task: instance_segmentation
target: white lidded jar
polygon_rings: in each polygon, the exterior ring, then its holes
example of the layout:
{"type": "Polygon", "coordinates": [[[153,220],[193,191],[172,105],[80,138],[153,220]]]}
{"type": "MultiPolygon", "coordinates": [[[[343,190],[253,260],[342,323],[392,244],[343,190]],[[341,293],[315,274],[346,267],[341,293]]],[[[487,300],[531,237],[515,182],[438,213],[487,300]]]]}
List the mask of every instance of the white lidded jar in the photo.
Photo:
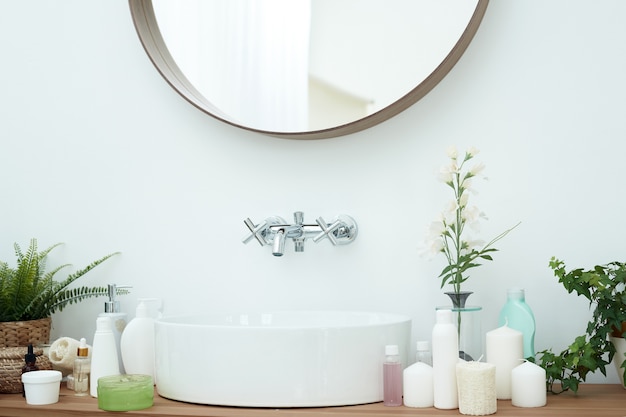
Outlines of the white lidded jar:
{"type": "Polygon", "coordinates": [[[27,372],[21,375],[21,380],[24,386],[24,394],[26,399],[26,403],[30,405],[44,405],[57,403],[59,399],[60,385],[62,377],[62,372],[55,370],[37,370],[27,372]]]}
{"type": "Polygon", "coordinates": [[[148,299],[144,300],[140,299],[139,303],[136,309],[136,316],[127,325],[121,337],[120,345],[122,358],[125,370],[127,374],[137,374],[150,375],[156,382],[155,375],[155,319],[150,316],[146,302],[154,299],[148,299]]]}
{"type": "Polygon", "coordinates": [[[458,396],[456,374],[456,365],[459,360],[459,349],[457,328],[453,323],[453,314],[451,310],[436,310],[436,323],[433,328],[432,337],[433,384],[433,391],[434,407],[441,409],[454,409],[458,408],[458,396]]]}
{"type": "Polygon", "coordinates": [[[111,375],[120,375],[120,370],[115,337],[112,330],[112,320],[108,317],[98,317],[96,323],[96,331],[94,335],[92,350],[90,384],[90,395],[97,398],[97,386],[98,378],[111,375]]]}
{"type": "Polygon", "coordinates": [[[428,341],[418,341],[417,348],[416,362],[404,370],[403,375],[403,399],[405,407],[424,408],[433,407],[433,369],[431,365],[431,355],[428,341]]]}

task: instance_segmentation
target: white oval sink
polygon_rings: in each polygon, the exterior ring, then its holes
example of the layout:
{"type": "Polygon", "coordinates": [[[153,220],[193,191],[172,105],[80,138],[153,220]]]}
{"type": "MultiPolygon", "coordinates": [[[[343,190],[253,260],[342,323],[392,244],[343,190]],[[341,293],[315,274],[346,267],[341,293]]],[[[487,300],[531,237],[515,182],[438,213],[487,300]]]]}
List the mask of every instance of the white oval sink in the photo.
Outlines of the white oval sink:
{"type": "Polygon", "coordinates": [[[400,348],[402,362],[406,366],[410,340],[411,319],[405,316],[381,313],[328,311],[298,312],[297,311],[247,314],[212,314],[163,318],[156,321],[156,378],[158,394],[169,399],[202,404],[251,407],[312,407],[362,404],[383,401],[382,369],[385,344],[397,344],[400,348]]]}

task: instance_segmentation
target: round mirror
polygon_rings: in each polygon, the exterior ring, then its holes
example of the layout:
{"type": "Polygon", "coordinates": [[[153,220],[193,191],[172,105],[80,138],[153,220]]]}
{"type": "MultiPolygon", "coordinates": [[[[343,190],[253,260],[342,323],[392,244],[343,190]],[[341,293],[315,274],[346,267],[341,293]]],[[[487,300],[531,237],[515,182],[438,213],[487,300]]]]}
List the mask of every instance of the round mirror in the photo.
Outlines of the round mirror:
{"type": "Polygon", "coordinates": [[[264,0],[129,0],[133,21],[143,45],[153,63],[170,85],[194,106],[212,116],[237,127],[278,137],[312,139],[334,137],[356,132],[375,125],[403,111],[430,91],[451,69],[468,46],[484,15],[489,0],[264,0]]]}

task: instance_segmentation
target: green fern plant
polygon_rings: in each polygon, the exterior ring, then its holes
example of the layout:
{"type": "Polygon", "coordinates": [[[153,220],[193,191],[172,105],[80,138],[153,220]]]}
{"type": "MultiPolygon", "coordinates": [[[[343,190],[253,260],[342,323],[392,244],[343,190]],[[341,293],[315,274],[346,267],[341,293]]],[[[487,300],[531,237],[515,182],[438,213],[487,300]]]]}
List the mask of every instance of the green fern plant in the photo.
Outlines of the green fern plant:
{"type": "MultiPolygon", "coordinates": [[[[46,272],[46,260],[49,253],[62,243],[55,244],[38,253],[36,239],[31,239],[28,249],[24,253],[18,243],[14,244],[15,252],[17,259],[17,265],[14,269],[5,262],[0,261],[0,321],[11,321],[34,320],[48,317],[56,311],[60,311],[68,305],[79,302],[87,298],[108,295],[108,288],[102,287],[89,287],[67,288],[75,281],[117,253],[111,253],[93,262],[87,266],[69,275],[61,281],[54,281],[55,275],[70,265],[66,263],[46,272]]],[[[122,290],[117,290],[121,294],[128,291],[122,290]]]]}

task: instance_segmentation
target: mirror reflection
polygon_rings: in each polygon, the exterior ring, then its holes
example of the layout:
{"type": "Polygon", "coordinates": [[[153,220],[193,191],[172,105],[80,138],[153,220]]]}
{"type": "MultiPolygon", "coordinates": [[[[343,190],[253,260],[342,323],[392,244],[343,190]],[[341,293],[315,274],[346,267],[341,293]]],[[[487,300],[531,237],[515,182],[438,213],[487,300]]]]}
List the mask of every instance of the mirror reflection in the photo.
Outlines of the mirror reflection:
{"type": "Polygon", "coordinates": [[[406,95],[428,77],[450,53],[464,33],[477,7],[478,0],[186,0],[153,0],[154,14],[167,49],[186,78],[227,119],[236,124],[263,131],[278,132],[317,131],[351,123],[381,111],[406,95]]]}

